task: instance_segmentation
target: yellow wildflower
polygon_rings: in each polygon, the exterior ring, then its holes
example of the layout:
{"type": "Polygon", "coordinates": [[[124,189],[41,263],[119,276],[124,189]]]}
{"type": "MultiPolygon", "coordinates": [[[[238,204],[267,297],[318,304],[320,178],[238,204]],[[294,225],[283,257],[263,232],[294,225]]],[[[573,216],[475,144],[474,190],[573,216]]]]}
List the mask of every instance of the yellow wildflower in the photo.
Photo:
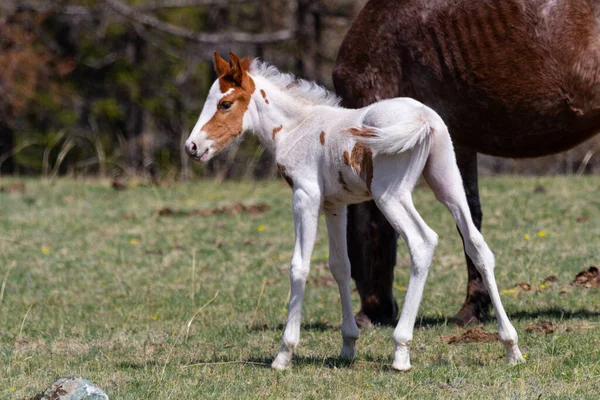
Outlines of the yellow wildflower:
{"type": "Polygon", "coordinates": [[[258,226],[257,230],[260,232],[264,231],[266,228],[264,225],[259,225],[261,226],[258,226]]]}
{"type": "Polygon", "coordinates": [[[524,239],[526,240],[530,240],[530,235],[528,234],[524,234],[524,239]]]}
{"type": "Polygon", "coordinates": [[[544,237],[546,236],[546,232],[544,231],[539,231],[538,234],[539,237],[544,237]]]}
{"type": "Polygon", "coordinates": [[[42,246],[41,249],[40,249],[43,254],[47,254],[46,255],[50,253],[50,248],[45,246],[42,246]]]}
{"type": "Polygon", "coordinates": [[[129,243],[130,245],[134,245],[138,244],[138,240],[134,238],[135,239],[130,239],[129,243]]]}

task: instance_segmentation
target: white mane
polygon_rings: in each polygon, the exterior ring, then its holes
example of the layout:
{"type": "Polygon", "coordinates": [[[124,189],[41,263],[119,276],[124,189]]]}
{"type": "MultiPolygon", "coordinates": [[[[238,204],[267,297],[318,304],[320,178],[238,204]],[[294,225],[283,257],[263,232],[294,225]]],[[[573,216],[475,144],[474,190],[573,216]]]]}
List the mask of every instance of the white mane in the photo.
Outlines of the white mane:
{"type": "Polygon", "coordinates": [[[339,106],[341,99],[331,92],[318,84],[314,82],[301,79],[290,73],[285,73],[281,72],[274,66],[255,58],[251,64],[249,72],[254,75],[262,77],[266,79],[284,91],[294,96],[302,99],[312,104],[319,104],[331,106],[339,106]]]}

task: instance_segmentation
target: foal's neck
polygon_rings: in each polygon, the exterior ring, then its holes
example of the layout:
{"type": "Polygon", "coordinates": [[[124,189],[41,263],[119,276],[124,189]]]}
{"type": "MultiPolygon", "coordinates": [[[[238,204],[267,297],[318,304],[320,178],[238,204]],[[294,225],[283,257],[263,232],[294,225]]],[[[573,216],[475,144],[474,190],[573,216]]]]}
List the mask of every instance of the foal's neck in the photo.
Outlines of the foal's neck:
{"type": "Polygon", "coordinates": [[[262,144],[272,151],[276,149],[276,140],[277,135],[285,134],[300,128],[305,120],[315,114],[315,107],[324,107],[319,104],[311,104],[301,99],[296,98],[292,95],[269,81],[269,80],[259,76],[254,79],[256,87],[255,93],[253,94],[256,114],[253,118],[253,131],[258,137],[262,144]]]}

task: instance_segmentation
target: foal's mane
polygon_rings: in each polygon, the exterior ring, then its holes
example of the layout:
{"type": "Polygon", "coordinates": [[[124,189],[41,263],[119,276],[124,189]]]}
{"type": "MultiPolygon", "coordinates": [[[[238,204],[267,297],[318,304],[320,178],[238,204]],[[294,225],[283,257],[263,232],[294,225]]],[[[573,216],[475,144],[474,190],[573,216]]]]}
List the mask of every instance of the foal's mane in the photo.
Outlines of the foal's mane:
{"type": "Polygon", "coordinates": [[[264,78],[282,90],[296,97],[304,100],[311,104],[315,104],[333,106],[339,106],[341,99],[333,93],[316,83],[302,79],[297,78],[294,74],[281,72],[274,66],[255,58],[252,60],[249,72],[254,75],[264,78]]]}

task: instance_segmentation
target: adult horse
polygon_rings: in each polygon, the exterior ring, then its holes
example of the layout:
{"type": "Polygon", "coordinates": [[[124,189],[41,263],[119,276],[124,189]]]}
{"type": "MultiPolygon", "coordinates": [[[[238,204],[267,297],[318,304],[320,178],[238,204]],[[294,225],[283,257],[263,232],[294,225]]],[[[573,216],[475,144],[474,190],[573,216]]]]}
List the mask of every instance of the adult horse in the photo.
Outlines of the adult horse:
{"type": "MultiPolygon", "coordinates": [[[[402,96],[412,97],[436,110],[443,118],[450,130],[474,223],[480,230],[482,218],[477,179],[477,152],[512,158],[543,156],[568,149],[591,137],[600,130],[600,0],[369,0],[350,28],[341,46],[333,75],[335,88],[347,107],[361,107],[381,99],[402,96]]],[[[348,244],[353,277],[361,297],[361,310],[357,316],[358,323],[374,322],[389,323],[397,317],[397,306],[392,293],[393,268],[395,264],[397,235],[372,202],[350,207],[348,213],[348,244]]],[[[470,259],[466,256],[468,273],[467,297],[464,304],[454,318],[455,323],[464,324],[480,320],[486,315],[490,301],[480,276],[470,259]]]]}

